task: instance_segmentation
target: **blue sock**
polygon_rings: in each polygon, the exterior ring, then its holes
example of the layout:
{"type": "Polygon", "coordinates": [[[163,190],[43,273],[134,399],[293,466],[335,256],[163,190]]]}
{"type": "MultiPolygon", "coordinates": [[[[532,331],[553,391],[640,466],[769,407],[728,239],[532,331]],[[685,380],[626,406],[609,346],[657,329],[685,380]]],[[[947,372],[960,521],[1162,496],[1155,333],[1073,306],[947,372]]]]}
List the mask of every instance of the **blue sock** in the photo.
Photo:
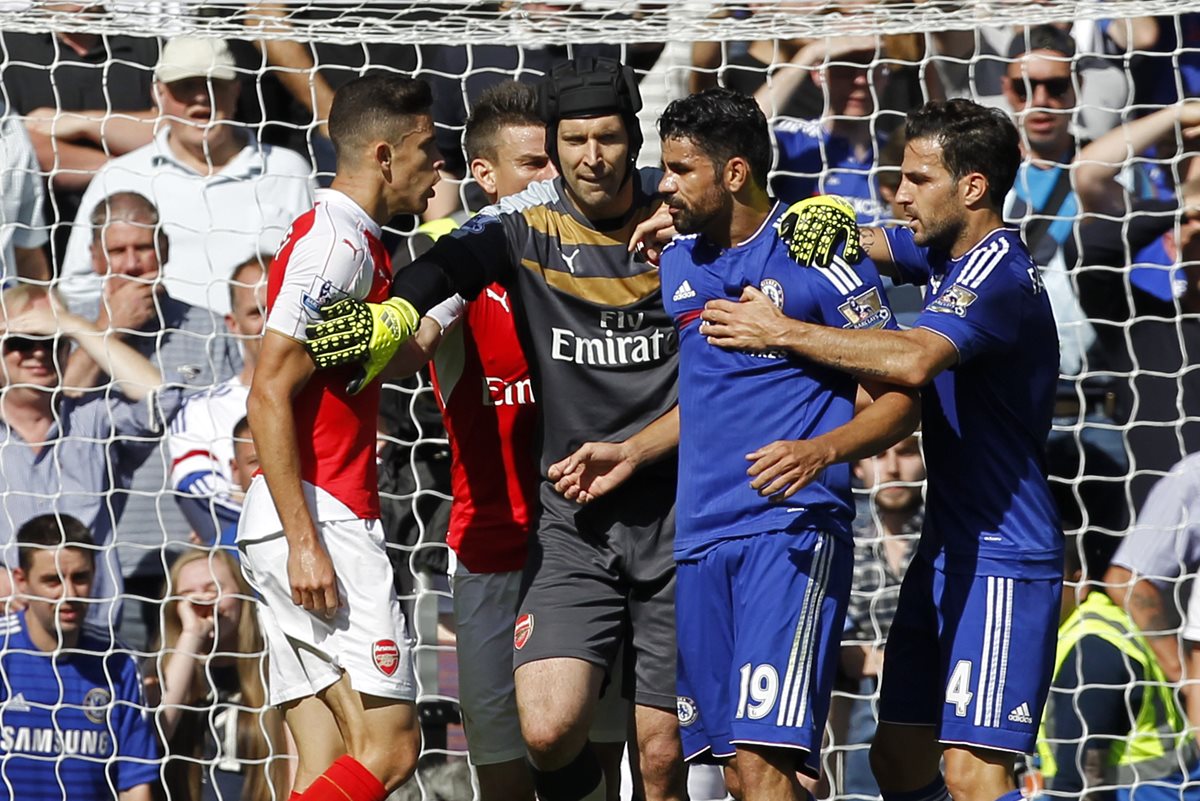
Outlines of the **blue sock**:
{"type": "Polygon", "coordinates": [[[996,801],[1022,801],[1023,797],[1023,793],[1021,789],[1018,788],[1010,791],[997,798],[996,801]]]}
{"type": "Polygon", "coordinates": [[[951,801],[942,774],[939,772],[930,784],[920,789],[904,792],[882,791],[883,801],[951,801]]]}

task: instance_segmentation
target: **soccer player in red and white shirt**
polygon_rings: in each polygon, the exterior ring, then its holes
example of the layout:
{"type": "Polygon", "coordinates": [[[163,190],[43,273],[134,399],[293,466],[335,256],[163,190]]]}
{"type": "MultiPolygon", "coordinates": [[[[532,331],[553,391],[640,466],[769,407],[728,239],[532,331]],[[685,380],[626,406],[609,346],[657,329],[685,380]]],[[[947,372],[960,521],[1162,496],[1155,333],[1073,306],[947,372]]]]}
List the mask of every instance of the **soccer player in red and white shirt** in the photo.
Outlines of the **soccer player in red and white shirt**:
{"type": "Polygon", "coordinates": [[[421,213],[432,196],[441,161],[433,137],[430,90],[424,82],[389,76],[359,78],[338,90],[327,125],[338,156],[333,187],[318,193],[314,208],[294,222],[269,271],[267,328],[247,405],[262,472],[249,487],[237,537],[249,579],[262,597],[261,618],[270,653],[270,701],[283,707],[300,756],[293,798],[316,801],[380,801],[413,773],[420,747],[410,653],[381,529],[375,454],[379,384],[349,395],[350,370],[316,371],[304,345],[305,327],[326,301],[342,298],[384,300],[392,277],[389,256],[379,240],[381,224],[399,213],[421,213]]]}

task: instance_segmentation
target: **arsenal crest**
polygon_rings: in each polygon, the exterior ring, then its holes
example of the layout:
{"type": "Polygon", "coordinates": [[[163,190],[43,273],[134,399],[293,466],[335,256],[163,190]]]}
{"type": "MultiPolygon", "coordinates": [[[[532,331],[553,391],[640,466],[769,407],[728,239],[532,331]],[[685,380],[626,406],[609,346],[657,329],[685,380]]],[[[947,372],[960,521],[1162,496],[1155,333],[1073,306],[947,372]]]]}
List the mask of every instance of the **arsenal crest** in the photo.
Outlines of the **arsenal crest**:
{"type": "Polygon", "coordinates": [[[514,649],[521,650],[528,641],[534,629],[534,616],[528,613],[519,617],[516,622],[514,632],[514,649]]]}
{"type": "Polygon", "coordinates": [[[386,676],[394,675],[400,663],[400,653],[396,642],[392,640],[378,640],[372,646],[372,658],[377,668],[386,676]]]}

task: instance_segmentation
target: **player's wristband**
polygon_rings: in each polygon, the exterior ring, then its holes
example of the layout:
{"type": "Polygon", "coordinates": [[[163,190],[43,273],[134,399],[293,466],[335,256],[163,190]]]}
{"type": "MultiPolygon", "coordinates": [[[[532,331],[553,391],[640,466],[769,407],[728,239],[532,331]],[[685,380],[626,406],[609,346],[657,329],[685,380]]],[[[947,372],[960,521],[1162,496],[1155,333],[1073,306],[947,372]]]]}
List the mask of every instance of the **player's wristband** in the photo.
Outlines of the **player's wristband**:
{"type": "Polygon", "coordinates": [[[466,302],[459,294],[454,295],[426,312],[425,316],[435,321],[443,333],[466,312],[466,302]]]}

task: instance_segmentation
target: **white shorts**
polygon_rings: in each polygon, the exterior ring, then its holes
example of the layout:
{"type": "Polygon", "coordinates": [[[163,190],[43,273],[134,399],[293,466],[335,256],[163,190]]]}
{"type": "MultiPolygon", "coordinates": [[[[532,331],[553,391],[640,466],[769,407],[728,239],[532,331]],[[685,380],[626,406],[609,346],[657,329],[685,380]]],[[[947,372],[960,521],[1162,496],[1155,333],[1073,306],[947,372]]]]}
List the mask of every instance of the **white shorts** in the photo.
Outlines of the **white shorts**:
{"type": "MultiPolygon", "coordinates": [[[[476,765],[496,764],[524,758],[526,753],[518,718],[513,675],[513,632],[519,599],[522,572],[472,573],[459,562],[453,579],[452,592],[456,630],[460,703],[470,759],[476,765]]],[[[620,697],[620,687],[610,685],[599,703],[590,733],[593,742],[623,742],[626,738],[629,703],[620,697]]]]}
{"type": "Polygon", "coordinates": [[[284,535],[240,543],[243,571],[252,587],[260,596],[259,619],[270,657],[269,682],[270,703],[277,705],[312,696],[347,674],[356,693],[410,701],[415,699],[411,649],[393,582],[393,572],[386,553],[381,524],[376,520],[345,520],[317,524],[318,532],[333,562],[341,606],[333,618],[323,618],[294,604],[287,572],[288,544],[284,535]]]}

